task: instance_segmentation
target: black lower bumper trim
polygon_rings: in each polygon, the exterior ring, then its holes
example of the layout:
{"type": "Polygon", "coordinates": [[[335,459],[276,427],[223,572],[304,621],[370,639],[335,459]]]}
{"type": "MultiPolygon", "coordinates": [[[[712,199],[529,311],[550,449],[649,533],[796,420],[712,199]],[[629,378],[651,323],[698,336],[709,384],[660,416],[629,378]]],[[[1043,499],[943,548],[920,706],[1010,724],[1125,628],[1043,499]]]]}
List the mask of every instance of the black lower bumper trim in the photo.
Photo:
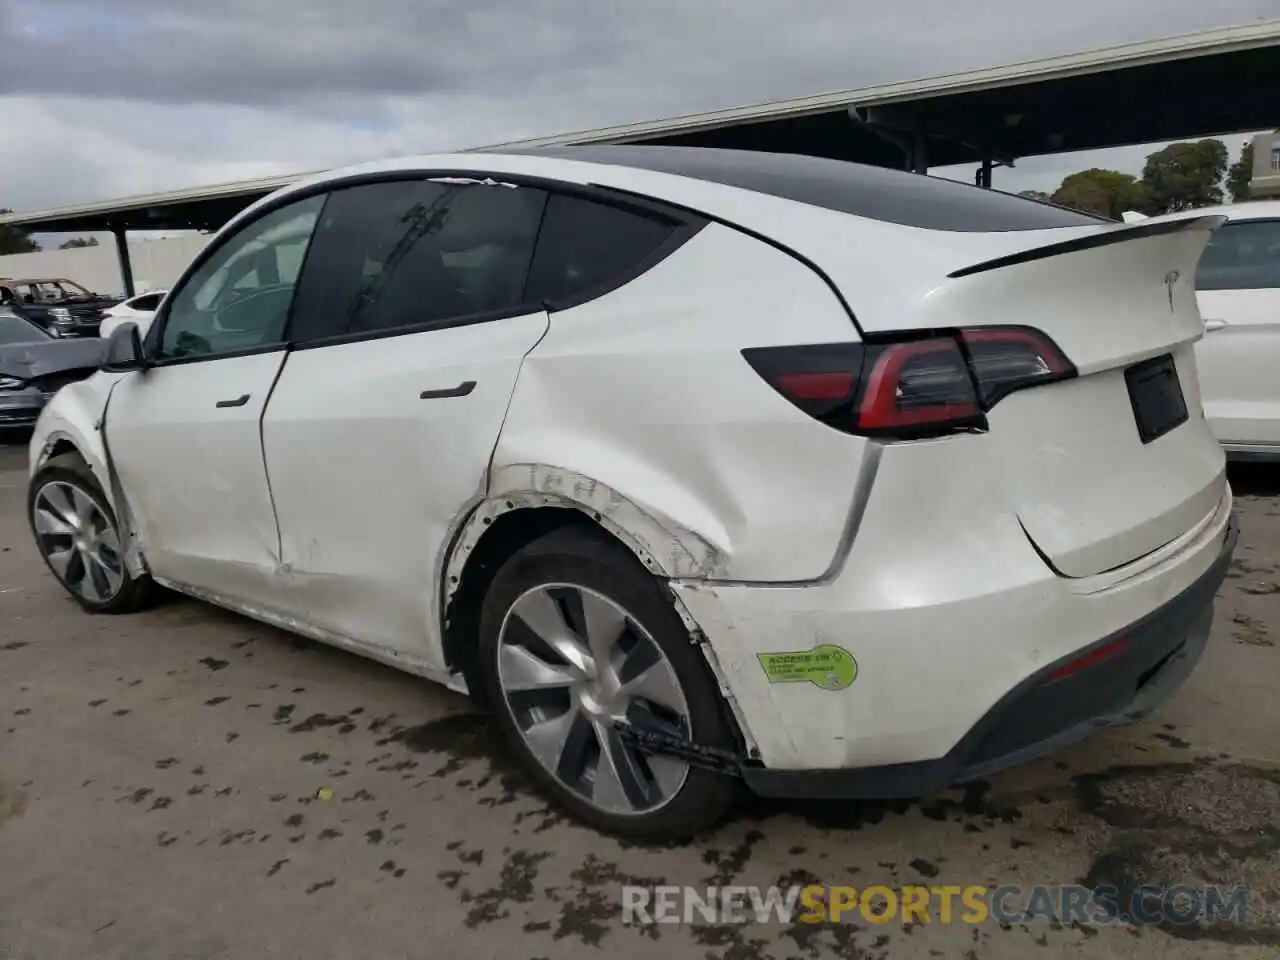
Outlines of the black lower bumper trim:
{"type": "Polygon", "coordinates": [[[1130,724],[1153,711],[1180,687],[1193,670],[1206,646],[1212,621],[1215,595],[1223,582],[1238,539],[1238,524],[1232,515],[1216,561],[1198,580],[1176,597],[1134,624],[1040,670],[1006,694],[945,756],[934,760],[870,767],[804,770],[776,770],[747,766],[741,772],[748,787],[761,796],[843,799],[916,797],[1035,759],[1082,740],[1100,728],[1130,724]],[[1101,659],[1065,676],[1058,676],[1064,666],[1096,652],[1101,659]]]}

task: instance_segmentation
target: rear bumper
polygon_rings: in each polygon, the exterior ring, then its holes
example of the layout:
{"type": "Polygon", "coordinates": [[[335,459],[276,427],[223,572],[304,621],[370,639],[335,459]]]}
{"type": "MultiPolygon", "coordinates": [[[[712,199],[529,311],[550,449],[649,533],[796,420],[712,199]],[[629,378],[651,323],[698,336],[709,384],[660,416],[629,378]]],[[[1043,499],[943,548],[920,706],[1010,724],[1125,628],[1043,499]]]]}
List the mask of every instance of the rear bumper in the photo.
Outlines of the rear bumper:
{"type": "Polygon", "coordinates": [[[1083,739],[1101,728],[1130,724],[1150,714],[1180,687],[1199,661],[1208,640],[1213,617],[1214,598],[1226,574],[1238,537],[1238,525],[1231,517],[1216,560],[1197,580],[1167,603],[1135,623],[1037,671],[1001,698],[945,756],[932,760],[854,768],[799,770],[744,769],[747,785],[762,796],[824,798],[915,797],[1044,756],[1083,739]],[[1067,675],[1055,678],[1073,660],[1089,664],[1067,675]]]}
{"type": "MultiPolygon", "coordinates": [[[[1166,547],[1123,568],[1076,580],[1053,574],[1015,518],[997,499],[965,487],[952,496],[957,474],[936,483],[938,497],[900,505],[892,498],[910,482],[881,483],[890,509],[866,510],[845,565],[832,580],[808,584],[769,585],[671,581],[671,588],[707,641],[708,651],[746,739],[760,788],[792,772],[835,770],[850,784],[872,767],[925,771],[929,777],[911,777],[912,785],[941,782],[1045,752],[1129,706],[1114,688],[1100,688],[1081,713],[1058,717],[1048,729],[1032,728],[1032,740],[1001,739],[992,723],[1015,705],[1011,693],[1026,694],[1060,665],[1121,636],[1131,636],[1139,674],[1187,639],[1195,596],[1208,605],[1234,547],[1231,492],[1223,478],[1220,499],[1209,514],[1166,547]],[[856,665],[851,682],[822,685],[809,676],[779,677],[765,669],[777,656],[838,645],[856,665]],[[926,532],[903,538],[897,519],[916,509],[911,528],[926,532]],[[1179,612],[1159,621],[1156,614],[1175,604],[1179,612]]],[[[892,784],[880,777],[866,792],[881,794],[892,784]]]]}

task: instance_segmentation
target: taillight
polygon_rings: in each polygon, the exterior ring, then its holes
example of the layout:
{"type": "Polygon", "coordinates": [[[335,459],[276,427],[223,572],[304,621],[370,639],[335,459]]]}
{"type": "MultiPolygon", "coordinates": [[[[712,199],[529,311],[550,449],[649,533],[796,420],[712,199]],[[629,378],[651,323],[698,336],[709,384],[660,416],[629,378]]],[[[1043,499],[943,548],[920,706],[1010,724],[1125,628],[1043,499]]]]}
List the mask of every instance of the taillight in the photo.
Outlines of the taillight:
{"type": "Polygon", "coordinates": [[[979,328],[908,339],[875,339],[868,342],[746,349],[743,357],[776,390],[802,410],[838,430],[865,435],[916,438],[987,429],[986,412],[1011,391],[1075,376],[1075,369],[1050,338],[1032,328],[1008,326],[979,328]]]}
{"type": "Polygon", "coordinates": [[[1014,391],[1039,384],[1070,378],[1076,374],[1075,368],[1051,339],[1039,331],[1022,327],[991,327],[961,330],[960,337],[968,354],[985,409],[990,409],[998,400],[1014,391]]]}

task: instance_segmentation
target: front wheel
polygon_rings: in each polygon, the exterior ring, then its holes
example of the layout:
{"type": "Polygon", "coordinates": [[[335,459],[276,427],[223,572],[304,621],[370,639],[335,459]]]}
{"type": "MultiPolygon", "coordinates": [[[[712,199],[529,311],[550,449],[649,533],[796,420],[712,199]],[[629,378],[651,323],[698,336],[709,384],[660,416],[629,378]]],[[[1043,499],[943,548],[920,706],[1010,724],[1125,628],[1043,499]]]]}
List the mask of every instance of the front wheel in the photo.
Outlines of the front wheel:
{"type": "Polygon", "coordinates": [[[572,528],[554,532],[523,548],[499,570],[485,598],[481,613],[479,658],[482,684],[504,736],[534,780],[574,815],[602,831],[650,841],[679,841],[719,821],[734,799],[734,781],[672,758],[643,754],[623,741],[616,729],[618,723],[685,738],[702,745],[732,750],[736,742],[716,683],[704,658],[658,583],[626,550],[604,535],[572,528]]]}
{"type": "Polygon", "coordinates": [[[52,458],[31,481],[28,500],[28,515],[36,545],[50,570],[69,593],[86,610],[96,613],[126,613],[139,609],[151,600],[157,591],[149,576],[133,577],[124,563],[123,539],[118,522],[97,481],[83,460],[73,454],[52,458]]]}

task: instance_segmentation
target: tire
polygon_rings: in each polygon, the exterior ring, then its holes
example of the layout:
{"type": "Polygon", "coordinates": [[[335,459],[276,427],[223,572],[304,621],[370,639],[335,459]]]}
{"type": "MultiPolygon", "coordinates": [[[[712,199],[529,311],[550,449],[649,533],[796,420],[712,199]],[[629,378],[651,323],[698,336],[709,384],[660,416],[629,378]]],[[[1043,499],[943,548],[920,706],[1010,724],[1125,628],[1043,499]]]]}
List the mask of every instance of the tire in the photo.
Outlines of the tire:
{"type": "Polygon", "coordinates": [[[111,534],[115,544],[123,545],[118,521],[96,478],[78,455],[66,454],[50,459],[31,481],[28,494],[27,516],[37,548],[49,569],[72,597],[88,612],[104,614],[123,614],[137,611],[154,602],[160,590],[147,574],[136,578],[125,568],[122,552],[111,550],[111,534]],[[54,530],[58,519],[67,527],[69,517],[79,523],[87,521],[94,532],[84,550],[77,547],[75,535],[54,530]],[[60,552],[60,547],[73,556],[63,565],[50,557],[60,552]],[[111,552],[117,562],[114,571],[109,572],[111,552]],[[101,562],[93,562],[89,554],[95,554],[101,562]],[[55,524],[51,526],[49,520],[53,513],[55,524]]]}
{"type": "Polygon", "coordinates": [[[503,736],[529,776],[547,794],[576,817],[603,832],[647,842],[680,842],[720,821],[738,794],[736,780],[664,758],[643,757],[617,740],[610,723],[624,706],[627,718],[686,736],[699,744],[733,751],[737,745],[734,729],[709,666],[661,586],[626,549],[604,533],[565,527],[528,544],[500,567],[483,600],[480,618],[478,669],[483,691],[503,736]],[[595,659],[584,669],[572,659],[590,646],[583,638],[613,632],[584,630],[589,614],[593,623],[625,624],[609,659],[621,666],[610,673],[614,680],[631,681],[641,693],[626,695],[627,686],[597,697],[607,680],[589,678],[595,659]],[[570,649],[548,645],[528,625],[531,621],[550,634],[569,623],[570,649]],[[519,681],[537,672],[541,689],[521,691],[519,681]],[[558,610],[561,617],[550,631],[546,615],[558,610]],[[596,744],[595,769],[590,769],[591,740],[596,744]],[[541,663],[526,667],[530,650],[541,663]],[[612,746],[606,757],[603,737],[612,746]],[[532,744],[541,745],[542,760],[532,744]]]}

